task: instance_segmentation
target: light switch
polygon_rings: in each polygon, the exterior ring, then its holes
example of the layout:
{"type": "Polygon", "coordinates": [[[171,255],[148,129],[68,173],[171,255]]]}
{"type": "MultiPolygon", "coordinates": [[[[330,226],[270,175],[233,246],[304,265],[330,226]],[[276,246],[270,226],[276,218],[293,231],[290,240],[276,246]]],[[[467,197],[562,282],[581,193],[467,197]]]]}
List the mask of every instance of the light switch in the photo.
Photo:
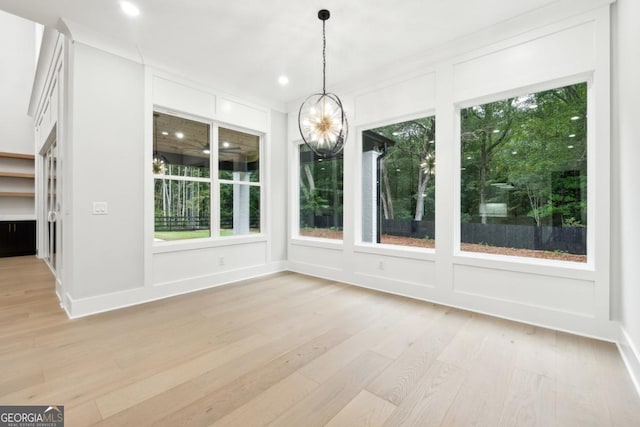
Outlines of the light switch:
{"type": "Polygon", "coordinates": [[[95,215],[104,215],[108,214],[108,207],[107,202],[93,202],[93,212],[91,212],[95,215]]]}

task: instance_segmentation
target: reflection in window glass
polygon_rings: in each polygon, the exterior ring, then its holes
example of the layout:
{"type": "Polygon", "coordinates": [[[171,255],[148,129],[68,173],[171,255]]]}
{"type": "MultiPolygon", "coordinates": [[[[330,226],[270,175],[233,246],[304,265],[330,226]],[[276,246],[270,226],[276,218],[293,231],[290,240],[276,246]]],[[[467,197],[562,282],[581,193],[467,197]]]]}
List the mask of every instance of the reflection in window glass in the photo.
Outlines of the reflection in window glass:
{"type": "Polygon", "coordinates": [[[210,159],[209,150],[210,128],[208,124],[166,114],[154,112],[153,145],[154,203],[155,240],[175,240],[210,237],[210,159]]]}
{"type": "Polygon", "coordinates": [[[434,248],[435,241],[435,117],[427,117],[390,125],[363,132],[362,178],[362,238],[363,242],[434,248]]]}
{"type": "Polygon", "coordinates": [[[219,157],[219,178],[227,180],[255,182],[259,182],[260,138],[255,135],[220,127],[218,132],[219,138],[218,159],[219,157]]]}
{"type": "Polygon", "coordinates": [[[304,143],[300,148],[299,154],[300,164],[299,223],[299,235],[303,236],[336,239],[342,240],[343,214],[343,157],[341,153],[334,157],[325,159],[316,156],[304,143]]]}
{"type": "Polygon", "coordinates": [[[260,137],[255,135],[220,127],[218,131],[218,162],[220,185],[220,236],[242,235],[260,233],[260,202],[261,192],[259,167],[260,153],[260,137]]]}
{"type": "Polygon", "coordinates": [[[260,187],[252,185],[238,184],[220,184],[220,236],[243,235],[255,233],[260,233],[260,187]]]}
{"type": "Polygon", "coordinates": [[[587,204],[587,88],[585,83],[573,85],[475,106],[461,110],[461,245],[462,251],[481,252],[582,262],[586,262],[587,204]]]}

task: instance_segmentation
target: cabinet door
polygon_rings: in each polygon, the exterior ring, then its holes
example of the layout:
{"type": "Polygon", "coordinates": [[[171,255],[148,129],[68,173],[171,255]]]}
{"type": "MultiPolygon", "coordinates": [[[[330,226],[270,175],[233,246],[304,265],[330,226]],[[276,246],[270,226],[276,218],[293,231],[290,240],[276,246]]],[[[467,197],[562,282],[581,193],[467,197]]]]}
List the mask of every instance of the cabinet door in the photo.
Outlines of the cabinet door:
{"type": "Polygon", "coordinates": [[[13,222],[0,222],[0,257],[10,256],[12,252],[13,244],[13,222]]]}
{"type": "Polygon", "coordinates": [[[4,222],[0,222],[0,257],[14,256],[31,255],[36,254],[36,232],[35,221],[8,221],[4,222]]]}
{"type": "Polygon", "coordinates": [[[16,224],[14,239],[15,239],[15,253],[21,255],[32,255],[36,253],[36,230],[35,221],[17,221],[16,224]]]}

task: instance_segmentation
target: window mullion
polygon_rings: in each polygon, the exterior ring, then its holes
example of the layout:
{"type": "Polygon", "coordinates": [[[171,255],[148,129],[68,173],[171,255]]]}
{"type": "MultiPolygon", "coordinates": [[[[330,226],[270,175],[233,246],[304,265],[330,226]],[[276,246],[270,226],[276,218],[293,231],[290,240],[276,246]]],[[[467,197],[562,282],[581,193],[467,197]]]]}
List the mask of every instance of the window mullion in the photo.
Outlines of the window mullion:
{"type": "Polygon", "coordinates": [[[211,177],[212,195],[210,199],[211,205],[210,209],[212,229],[212,237],[220,237],[220,191],[219,168],[219,152],[218,148],[219,144],[219,126],[214,123],[211,127],[211,131],[210,140],[212,141],[210,150],[211,154],[210,158],[211,164],[210,163],[211,177]]]}

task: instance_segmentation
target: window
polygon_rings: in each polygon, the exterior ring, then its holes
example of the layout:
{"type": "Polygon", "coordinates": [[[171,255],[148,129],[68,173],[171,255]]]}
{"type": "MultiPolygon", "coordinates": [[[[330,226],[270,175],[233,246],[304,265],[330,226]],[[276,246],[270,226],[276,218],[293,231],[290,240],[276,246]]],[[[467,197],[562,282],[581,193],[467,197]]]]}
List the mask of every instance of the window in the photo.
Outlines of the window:
{"type": "Polygon", "coordinates": [[[342,240],[343,212],[343,157],[342,152],[335,157],[324,159],[317,156],[303,143],[299,150],[300,179],[299,210],[299,236],[326,238],[342,240]]]}
{"type": "Polygon", "coordinates": [[[362,135],[362,242],[431,248],[435,247],[435,117],[431,116],[364,131],[362,135]]]}
{"type": "Polygon", "coordinates": [[[155,241],[166,241],[260,233],[261,184],[259,164],[261,147],[260,136],[154,111],[153,148],[153,157],[155,224],[155,241]],[[211,165],[215,167],[212,174],[211,165]]]}
{"type": "Polygon", "coordinates": [[[465,251],[586,262],[587,204],[587,83],[573,85],[461,109],[461,249],[465,251]]]}
{"type": "Polygon", "coordinates": [[[183,118],[155,112],[153,136],[154,140],[153,155],[154,188],[155,200],[155,239],[162,241],[209,237],[211,233],[210,209],[211,197],[210,157],[207,151],[210,143],[210,125],[183,118]]]}
{"type": "Polygon", "coordinates": [[[220,232],[222,236],[241,235],[260,232],[260,162],[260,138],[255,135],[220,127],[218,134],[219,147],[218,154],[220,193],[220,232]]]}

